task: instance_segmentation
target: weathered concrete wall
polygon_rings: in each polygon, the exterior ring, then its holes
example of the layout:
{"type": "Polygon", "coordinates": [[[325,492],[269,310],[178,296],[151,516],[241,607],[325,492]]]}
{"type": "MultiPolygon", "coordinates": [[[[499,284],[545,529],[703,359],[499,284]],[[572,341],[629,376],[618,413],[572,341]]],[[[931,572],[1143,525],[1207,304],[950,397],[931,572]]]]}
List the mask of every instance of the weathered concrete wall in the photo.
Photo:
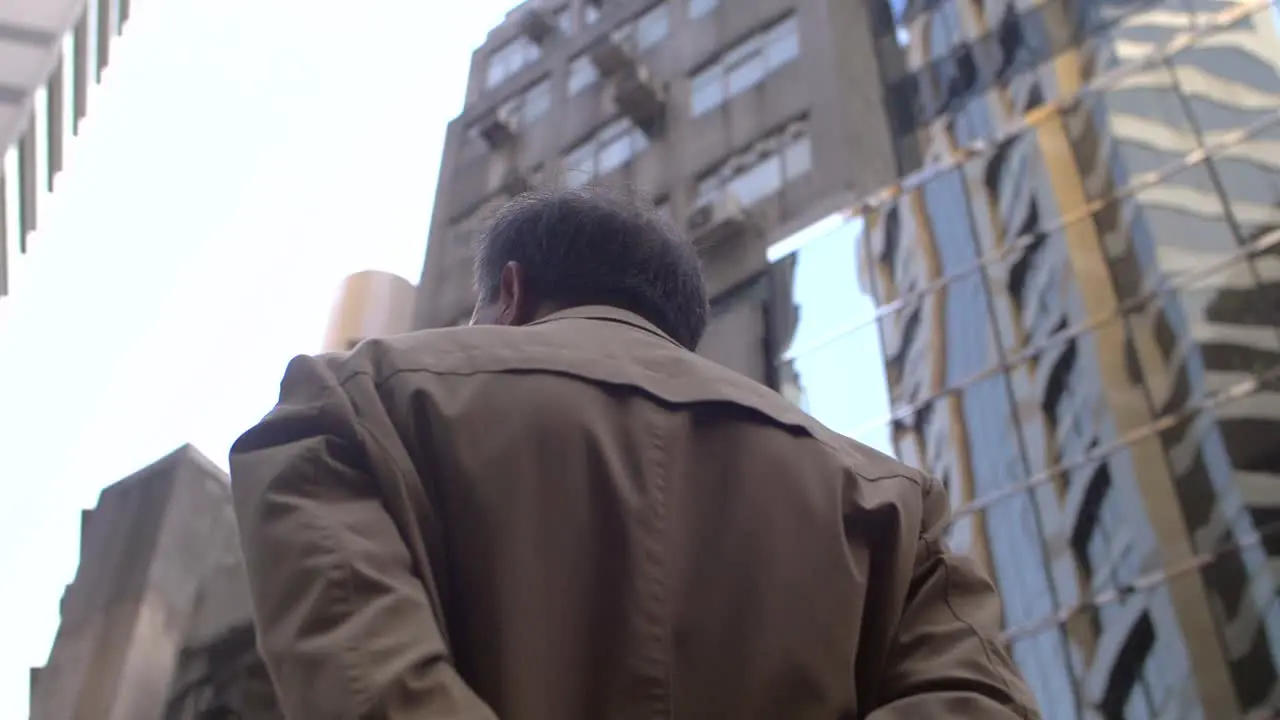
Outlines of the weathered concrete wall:
{"type": "Polygon", "coordinates": [[[97,506],[83,515],[80,566],[62,601],[62,620],[46,667],[33,671],[31,713],[32,720],[161,720],[166,714],[184,648],[198,647],[236,627],[251,627],[248,601],[226,475],[193,447],[185,446],[103,491],[97,506]]]}

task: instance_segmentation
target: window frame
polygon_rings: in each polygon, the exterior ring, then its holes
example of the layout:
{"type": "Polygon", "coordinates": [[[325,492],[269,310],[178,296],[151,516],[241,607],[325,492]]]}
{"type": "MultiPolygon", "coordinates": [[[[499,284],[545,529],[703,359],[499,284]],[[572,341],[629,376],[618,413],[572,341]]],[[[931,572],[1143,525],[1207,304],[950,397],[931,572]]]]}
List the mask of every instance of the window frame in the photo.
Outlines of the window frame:
{"type": "Polygon", "coordinates": [[[565,5],[553,11],[553,16],[555,24],[558,30],[565,38],[574,35],[576,29],[574,19],[573,9],[571,5],[565,5]]]}
{"type": "Polygon", "coordinates": [[[723,105],[733,98],[765,82],[771,75],[784,66],[799,59],[801,52],[799,17],[794,10],[754,32],[726,50],[718,57],[690,76],[689,112],[691,117],[699,117],[723,105]],[[745,68],[754,67],[758,62],[759,66],[745,83],[735,84],[733,77],[745,68]],[[719,85],[718,94],[713,96],[709,90],[712,85],[719,85]],[[778,47],[786,48],[784,52],[775,52],[778,47]],[[707,98],[700,102],[694,99],[699,96],[707,98]]]}
{"type": "Polygon", "coordinates": [[[802,135],[789,138],[785,141],[779,153],[783,163],[783,180],[784,184],[791,182],[813,171],[812,140],[810,135],[807,131],[802,135]],[[793,170],[792,156],[797,154],[804,158],[803,169],[799,170],[793,170]],[[797,152],[803,149],[803,153],[797,152]]]}
{"type": "MultiPolygon", "coordinates": [[[[543,77],[514,94],[500,105],[497,113],[507,116],[515,125],[514,129],[518,129],[531,127],[548,114],[554,103],[550,78],[543,77]],[[540,104],[531,104],[529,99],[540,94],[545,98],[540,104]],[[530,111],[531,106],[537,111],[530,111]]],[[[468,132],[474,131],[474,125],[468,128],[468,132]]]]}
{"type": "Polygon", "coordinates": [[[587,54],[580,54],[569,61],[566,80],[567,97],[572,98],[599,82],[600,78],[600,72],[587,54]]]}
{"type": "Polygon", "coordinates": [[[535,123],[549,112],[553,104],[550,79],[545,78],[534,83],[519,95],[520,110],[519,114],[521,127],[527,127],[535,123]],[[530,103],[531,99],[539,96],[543,99],[538,104],[530,103]],[[537,108],[536,112],[529,109],[532,107],[537,108]]]}
{"type": "Polygon", "coordinates": [[[690,81],[690,110],[693,117],[698,117],[724,104],[725,100],[725,83],[717,68],[713,66],[705,71],[695,74],[690,81]],[[714,93],[714,99],[706,101],[705,105],[696,101],[699,94],[712,89],[714,93]]]}
{"type": "Polygon", "coordinates": [[[751,206],[778,192],[784,184],[784,168],[781,154],[777,152],[770,152],[725,181],[723,188],[732,192],[744,206],[751,206]],[[745,188],[750,188],[752,192],[744,192],[745,188]]]}
{"type": "Polygon", "coordinates": [[[572,188],[586,184],[597,178],[625,167],[648,148],[650,144],[643,130],[627,117],[623,116],[609,121],[599,127],[562,156],[560,163],[560,177],[572,188]],[[604,162],[608,152],[615,148],[621,148],[617,161],[604,162]],[[582,172],[586,177],[580,181],[572,178],[571,173],[582,172]]]}
{"type": "Polygon", "coordinates": [[[628,24],[632,26],[632,31],[637,51],[644,52],[661,44],[670,36],[672,22],[669,0],[663,0],[643,12],[628,24]],[[660,30],[651,31],[656,33],[647,39],[644,30],[647,23],[651,28],[654,23],[660,23],[660,30]]]}
{"type": "Polygon", "coordinates": [[[594,142],[594,137],[591,137],[569,150],[563,157],[561,161],[561,178],[569,178],[571,173],[581,173],[586,177],[580,182],[575,182],[569,187],[578,187],[589,182],[595,177],[596,149],[594,142]]]}
{"type": "Polygon", "coordinates": [[[485,80],[486,89],[495,88],[516,75],[523,69],[541,58],[542,50],[540,46],[527,37],[521,35],[507,41],[490,51],[486,57],[485,80]]]}
{"type": "Polygon", "coordinates": [[[769,72],[767,61],[763,51],[756,51],[727,67],[723,72],[726,98],[731,98],[744,93],[762,82],[769,72]],[[739,77],[742,71],[753,68],[754,76],[748,75],[748,79],[740,84],[740,87],[735,87],[735,77],[739,77]]]}
{"type": "Polygon", "coordinates": [[[731,191],[744,206],[754,205],[778,194],[790,184],[813,170],[812,147],[811,135],[807,126],[797,133],[790,124],[761,137],[757,142],[721,161],[713,170],[700,176],[694,188],[695,208],[713,202],[726,191],[731,191]],[[771,164],[776,164],[777,169],[774,174],[776,181],[768,191],[757,194],[748,193],[744,195],[735,185],[757,172],[762,172],[771,164]],[[806,162],[801,170],[791,171],[788,158],[795,148],[806,148],[804,155],[806,162]],[[734,159],[755,153],[755,157],[750,162],[738,167],[731,172],[726,171],[734,159]],[[761,154],[754,149],[766,143],[772,143],[773,147],[761,154]]]}
{"type": "Polygon", "coordinates": [[[769,28],[761,50],[766,57],[766,63],[770,73],[799,58],[800,54],[800,35],[799,18],[794,12],[769,28]],[[774,56],[774,51],[779,47],[787,47],[790,54],[777,60],[774,56]]]}

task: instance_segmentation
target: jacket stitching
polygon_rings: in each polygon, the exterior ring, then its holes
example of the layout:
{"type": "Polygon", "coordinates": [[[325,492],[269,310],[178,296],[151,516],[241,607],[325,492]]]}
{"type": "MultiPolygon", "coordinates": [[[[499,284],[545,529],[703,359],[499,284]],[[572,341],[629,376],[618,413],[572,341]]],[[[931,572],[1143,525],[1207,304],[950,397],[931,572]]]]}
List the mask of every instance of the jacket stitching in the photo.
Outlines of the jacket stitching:
{"type": "Polygon", "coordinates": [[[552,317],[529,324],[528,327],[532,327],[557,322],[569,320],[584,320],[606,322],[627,326],[647,333],[665,341],[678,348],[685,349],[678,342],[663,332],[653,327],[647,327],[626,319],[603,316],[569,316],[565,317],[552,317]]]}
{"type": "MultiPolygon", "coordinates": [[[[452,651],[446,619],[437,581],[431,574],[434,570],[428,548],[422,548],[427,554],[425,559],[429,565],[423,569],[428,575],[418,580],[423,583],[438,631],[445,649],[443,660],[448,663],[452,662],[452,651]]],[[[357,416],[354,419],[357,428],[377,445],[395,473],[398,483],[403,486],[415,484],[406,477],[405,471],[384,440],[368,425],[364,419],[357,416]]],[[[392,516],[392,521],[395,525],[398,519],[392,516]]],[[[412,561],[413,548],[409,548],[412,561]]],[[[423,538],[424,547],[428,540],[423,538]]]]}
{"type": "Polygon", "coordinates": [[[951,600],[951,585],[950,566],[938,542],[934,540],[925,539],[926,548],[931,554],[932,558],[941,563],[943,574],[943,596],[944,604],[955,619],[970,630],[979,643],[987,663],[999,679],[1002,687],[1011,701],[1017,709],[1018,715],[1024,720],[1029,720],[1028,709],[1018,700],[1009,683],[1005,673],[1000,671],[994,660],[990,641],[969,621],[961,617],[951,600]]]}
{"type": "MultiPolygon", "coordinates": [[[[383,376],[376,375],[371,371],[363,369],[350,370],[337,384],[345,389],[346,384],[359,377],[369,378],[379,392],[386,383],[401,375],[421,373],[439,376],[470,376],[480,374],[488,371],[451,372],[434,370],[429,368],[399,368],[383,376]]],[[[771,417],[766,413],[759,414],[771,418],[777,426],[798,430],[830,450],[843,455],[847,449],[829,441],[803,426],[771,417]]],[[[880,476],[872,476],[854,471],[855,476],[866,482],[875,482],[894,479],[904,479],[913,484],[919,489],[926,490],[920,480],[906,473],[892,473],[880,476]]],[[[549,370],[537,370],[536,372],[559,375],[581,379],[580,376],[568,372],[549,370]]],[[[638,386],[628,385],[651,397],[663,398],[638,386]]],[[[615,386],[620,384],[594,380],[590,380],[594,384],[598,384],[615,386]]],[[[708,403],[724,401],[704,401],[708,403]]]]}
{"type": "Polygon", "coordinates": [[[673,680],[668,656],[669,648],[669,614],[667,610],[666,564],[665,551],[667,539],[667,519],[666,454],[659,420],[654,417],[651,429],[651,441],[650,448],[653,465],[653,489],[654,493],[652,534],[646,548],[646,555],[652,571],[650,578],[650,600],[653,604],[654,622],[652,642],[657,649],[655,660],[664,685],[653,694],[656,718],[668,718],[674,715],[672,695],[673,680]]]}
{"type": "MultiPolygon", "coordinates": [[[[336,614],[342,617],[350,617],[354,608],[354,581],[349,563],[341,561],[345,548],[340,536],[329,527],[305,514],[302,521],[312,529],[322,550],[331,558],[328,574],[334,578],[334,598],[331,604],[336,614]]],[[[367,698],[370,694],[362,685],[358,671],[349,658],[359,655],[359,648],[351,637],[342,643],[338,661],[348,685],[348,689],[356,707],[365,707],[367,698]]],[[[311,453],[311,480],[314,485],[319,481],[319,455],[311,453]]]]}
{"type": "MultiPolygon", "coordinates": [[[[906,473],[894,473],[878,476],[871,476],[854,471],[854,476],[865,482],[872,483],[897,479],[904,479],[923,491],[927,492],[920,480],[906,473]]],[[[920,536],[924,535],[923,529],[920,536]]]]}

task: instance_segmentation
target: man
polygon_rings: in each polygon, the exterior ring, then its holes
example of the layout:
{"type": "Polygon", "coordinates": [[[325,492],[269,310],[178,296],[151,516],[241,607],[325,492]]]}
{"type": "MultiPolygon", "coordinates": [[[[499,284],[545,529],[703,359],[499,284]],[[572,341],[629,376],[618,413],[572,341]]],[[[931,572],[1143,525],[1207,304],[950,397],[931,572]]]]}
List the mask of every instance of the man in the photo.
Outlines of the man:
{"type": "Polygon", "coordinates": [[[351,353],[296,358],[285,373],[278,407],[232,447],[230,473],[263,652],[288,718],[575,720],[684,718],[750,720],[801,720],[1038,717],[998,638],[1000,611],[994,589],[969,559],[948,554],[940,538],[948,522],[948,500],[936,481],[825,428],[775,393],[692,353],[709,319],[706,293],[696,252],[656,214],[605,195],[525,195],[501,211],[481,242],[475,270],[479,296],[471,327],[427,331],[363,343],[351,353]]]}

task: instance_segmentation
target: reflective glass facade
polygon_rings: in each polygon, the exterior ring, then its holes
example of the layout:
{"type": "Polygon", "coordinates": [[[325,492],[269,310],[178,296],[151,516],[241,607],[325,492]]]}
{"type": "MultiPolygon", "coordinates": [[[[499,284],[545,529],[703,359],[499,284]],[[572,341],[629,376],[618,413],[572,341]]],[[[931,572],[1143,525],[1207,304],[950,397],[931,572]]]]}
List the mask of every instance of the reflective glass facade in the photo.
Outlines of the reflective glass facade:
{"type": "Polygon", "coordinates": [[[884,3],[897,21],[880,42],[902,48],[906,70],[885,87],[905,174],[902,184],[874,196],[842,230],[809,242],[777,263],[797,310],[794,336],[778,362],[781,389],[831,426],[936,474],[950,490],[957,511],[950,542],[986,561],[1004,600],[1006,640],[1049,718],[1269,718],[1280,706],[1280,617],[1276,586],[1280,563],[1280,182],[1280,45],[1273,6],[1261,1],[942,0],[884,3]],[[882,366],[863,369],[878,347],[882,366]]]}
{"type": "Polygon", "coordinates": [[[836,223],[775,264],[775,275],[785,279],[792,311],[785,344],[779,358],[776,379],[779,390],[828,427],[891,455],[895,448],[884,419],[891,410],[882,373],[874,303],[859,282],[855,248],[864,226],[860,218],[836,223]]]}

